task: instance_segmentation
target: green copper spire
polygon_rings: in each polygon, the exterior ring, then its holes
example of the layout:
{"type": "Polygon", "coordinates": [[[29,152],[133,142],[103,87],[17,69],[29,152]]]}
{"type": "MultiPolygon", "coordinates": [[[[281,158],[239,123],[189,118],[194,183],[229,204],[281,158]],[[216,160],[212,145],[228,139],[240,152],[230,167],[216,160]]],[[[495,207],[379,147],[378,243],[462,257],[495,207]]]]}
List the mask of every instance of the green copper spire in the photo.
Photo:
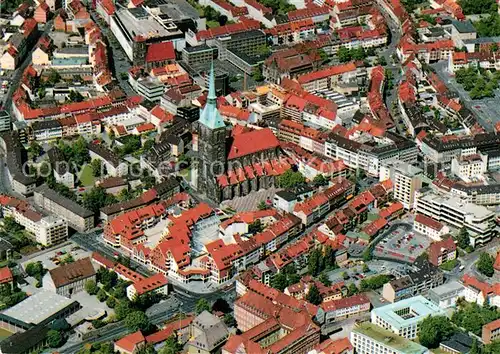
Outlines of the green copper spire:
{"type": "Polygon", "coordinates": [[[214,72],[213,61],[210,68],[209,81],[209,88],[208,93],[207,102],[205,106],[202,110],[200,116],[199,122],[204,125],[211,129],[216,129],[225,127],[225,124],[217,108],[217,99],[215,87],[215,77],[214,72]]]}

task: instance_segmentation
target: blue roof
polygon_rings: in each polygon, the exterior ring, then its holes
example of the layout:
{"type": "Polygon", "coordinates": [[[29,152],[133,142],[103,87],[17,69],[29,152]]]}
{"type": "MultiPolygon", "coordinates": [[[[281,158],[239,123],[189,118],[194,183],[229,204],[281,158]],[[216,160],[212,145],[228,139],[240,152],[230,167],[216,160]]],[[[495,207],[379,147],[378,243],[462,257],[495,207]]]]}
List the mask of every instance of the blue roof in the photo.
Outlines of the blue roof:
{"type": "Polygon", "coordinates": [[[209,89],[206,106],[201,110],[199,122],[204,125],[211,129],[225,128],[225,124],[221,115],[217,108],[215,88],[215,83],[213,63],[212,63],[210,71],[209,84],[209,89]]]}

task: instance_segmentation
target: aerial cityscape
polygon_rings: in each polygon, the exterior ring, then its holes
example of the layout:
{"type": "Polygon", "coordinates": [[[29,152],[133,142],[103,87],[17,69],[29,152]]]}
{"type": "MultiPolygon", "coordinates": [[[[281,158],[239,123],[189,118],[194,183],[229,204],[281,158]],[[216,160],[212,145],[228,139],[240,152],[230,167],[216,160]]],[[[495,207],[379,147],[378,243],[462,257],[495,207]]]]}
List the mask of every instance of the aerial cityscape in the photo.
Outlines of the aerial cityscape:
{"type": "Polygon", "coordinates": [[[0,354],[446,354],[500,354],[500,0],[2,0],[0,8],[0,354]]]}

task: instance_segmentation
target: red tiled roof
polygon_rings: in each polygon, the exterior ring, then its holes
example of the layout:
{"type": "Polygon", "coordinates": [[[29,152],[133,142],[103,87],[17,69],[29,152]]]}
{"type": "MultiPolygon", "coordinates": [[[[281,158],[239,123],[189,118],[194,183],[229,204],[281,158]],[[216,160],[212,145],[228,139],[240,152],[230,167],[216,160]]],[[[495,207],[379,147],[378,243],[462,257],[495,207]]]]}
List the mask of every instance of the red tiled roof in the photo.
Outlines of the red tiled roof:
{"type": "Polygon", "coordinates": [[[174,46],[172,42],[162,42],[158,43],[154,43],[148,46],[146,57],[146,62],[150,63],[153,62],[172,60],[175,60],[175,51],[174,46]]]}
{"type": "Polygon", "coordinates": [[[136,290],[137,294],[139,295],[158,289],[158,288],[166,286],[168,283],[168,281],[164,274],[158,273],[150,277],[140,280],[134,283],[133,285],[136,290]]]}
{"type": "Polygon", "coordinates": [[[352,307],[370,303],[369,298],[364,294],[359,294],[345,298],[324,302],[319,306],[326,312],[339,309],[352,307]]]}
{"type": "Polygon", "coordinates": [[[0,284],[8,283],[13,281],[13,275],[9,267],[2,267],[4,268],[0,268],[0,284]]]}
{"type": "Polygon", "coordinates": [[[280,145],[278,140],[271,130],[268,127],[263,129],[257,130],[235,136],[230,148],[228,159],[232,160],[237,158],[256,153],[257,152],[276,148],[280,145]]]}
{"type": "Polygon", "coordinates": [[[433,229],[437,231],[439,231],[443,228],[443,224],[440,222],[425,215],[421,214],[417,214],[415,217],[415,221],[433,229]]]}
{"type": "Polygon", "coordinates": [[[142,331],[137,331],[122,338],[115,343],[116,346],[128,352],[132,353],[137,346],[145,341],[145,339],[141,332],[142,331]]]}

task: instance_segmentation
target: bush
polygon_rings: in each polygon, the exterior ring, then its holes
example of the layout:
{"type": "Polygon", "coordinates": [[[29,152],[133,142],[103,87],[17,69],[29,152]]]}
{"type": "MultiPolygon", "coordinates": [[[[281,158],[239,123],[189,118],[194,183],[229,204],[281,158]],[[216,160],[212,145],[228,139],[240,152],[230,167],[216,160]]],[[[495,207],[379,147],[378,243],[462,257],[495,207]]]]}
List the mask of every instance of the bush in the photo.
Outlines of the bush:
{"type": "Polygon", "coordinates": [[[100,289],[97,293],[97,299],[101,302],[103,302],[107,300],[108,296],[106,292],[102,289],[100,289]]]}

